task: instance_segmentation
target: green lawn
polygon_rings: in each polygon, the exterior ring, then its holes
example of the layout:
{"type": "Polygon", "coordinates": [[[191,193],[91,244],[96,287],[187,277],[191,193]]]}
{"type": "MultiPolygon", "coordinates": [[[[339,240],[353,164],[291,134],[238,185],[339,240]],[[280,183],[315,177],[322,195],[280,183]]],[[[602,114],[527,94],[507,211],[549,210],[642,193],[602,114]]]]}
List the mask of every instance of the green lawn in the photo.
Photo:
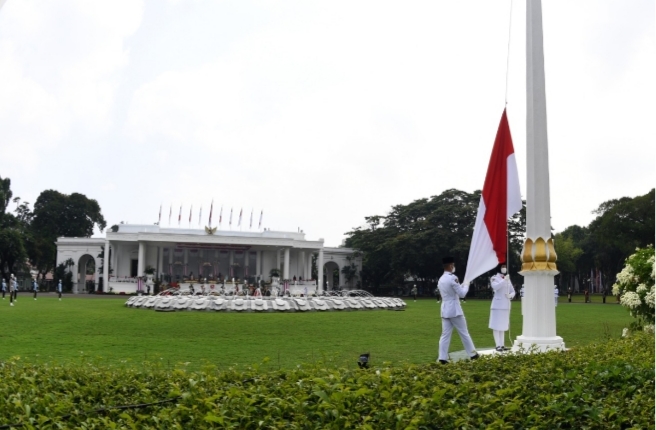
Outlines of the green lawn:
{"type": "MultiPolygon", "coordinates": [[[[185,361],[194,369],[208,362],[223,368],[234,365],[248,365],[261,362],[267,356],[270,360],[267,366],[288,368],[301,363],[310,363],[321,360],[328,364],[353,365],[361,352],[371,352],[373,361],[424,363],[436,360],[440,329],[439,306],[434,299],[420,299],[416,304],[410,300],[406,311],[381,311],[243,314],[183,311],[172,313],[161,313],[150,310],[130,309],[124,306],[125,298],[66,298],[60,302],[53,296],[43,294],[36,302],[26,294],[21,294],[15,307],[10,307],[8,298],[0,303],[0,360],[15,356],[31,362],[63,362],[90,359],[98,363],[129,366],[138,365],[144,361],[159,362],[166,366],[178,366],[185,361]]],[[[619,337],[622,331],[632,320],[624,308],[615,304],[566,303],[566,297],[562,297],[557,312],[557,331],[568,347],[574,347],[610,337],[619,337]]],[[[468,300],[463,306],[476,348],[493,347],[492,332],[487,328],[490,301],[468,300]]],[[[511,334],[513,338],[521,334],[522,321],[519,302],[514,302],[511,317],[511,334]]],[[[463,350],[458,335],[454,333],[450,351],[463,350]]]]}

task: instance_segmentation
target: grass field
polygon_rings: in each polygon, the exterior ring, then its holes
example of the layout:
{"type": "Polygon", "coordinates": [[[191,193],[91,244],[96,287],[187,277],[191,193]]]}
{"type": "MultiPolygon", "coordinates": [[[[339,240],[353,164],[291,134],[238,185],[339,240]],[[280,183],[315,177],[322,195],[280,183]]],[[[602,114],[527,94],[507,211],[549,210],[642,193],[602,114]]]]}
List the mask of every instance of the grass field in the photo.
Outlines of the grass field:
{"type": "MultiPolygon", "coordinates": [[[[9,300],[0,301],[0,361],[16,355],[29,362],[64,362],[85,360],[122,366],[140,366],[145,361],[173,367],[186,363],[191,369],[209,363],[223,367],[261,363],[267,357],[270,368],[288,368],[303,363],[322,361],[329,365],[354,365],[359,353],[370,352],[374,362],[389,361],[393,364],[434,362],[437,354],[437,344],[441,329],[439,306],[434,299],[421,299],[416,303],[409,301],[406,311],[381,311],[243,314],[183,311],[172,313],[161,313],[150,310],[130,309],[124,306],[126,298],[89,298],[65,296],[61,302],[46,293],[36,301],[23,293],[14,307],[9,307],[9,300]]],[[[582,299],[570,304],[562,296],[557,311],[557,331],[569,348],[611,337],[619,337],[622,331],[632,320],[624,308],[616,304],[582,303],[582,299]]],[[[487,329],[490,301],[470,300],[463,304],[470,332],[477,348],[494,347],[491,331],[487,329]]],[[[511,334],[513,339],[520,334],[522,321],[520,303],[514,301],[511,316],[511,334]]],[[[463,350],[459,337],[454,333],[450,351],[463,350]]]]}

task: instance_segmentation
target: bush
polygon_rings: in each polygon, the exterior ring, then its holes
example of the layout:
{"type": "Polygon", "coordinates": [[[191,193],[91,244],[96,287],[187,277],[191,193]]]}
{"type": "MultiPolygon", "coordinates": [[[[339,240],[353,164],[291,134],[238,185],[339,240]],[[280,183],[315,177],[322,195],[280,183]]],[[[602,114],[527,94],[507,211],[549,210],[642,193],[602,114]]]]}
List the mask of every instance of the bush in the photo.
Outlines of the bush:
{"type": "Polygon", "coordinates": [[[643,249],[637,249],[635,253],[627,258],[625,267],[617,276],[617,281],[613,286],[613,295],[620,295],[620,303],[629,310],[631,316],[635,317],[636,321],[631,328],[636,329],[646,328],[653,332],[655,314],[654,301],[655,268],[654,263],[655,252],[653,245],[643,249]]]}
{"type": "Polygon", "coordinates": [[[244,428],[340,429],[347,428],[381,429],[472,428],[485,429],[518,428],[625,428],[654,429],[654,337],[639,333],[630,337],[568,351],[480,359],[473,362],[459,362],[445,366],[432,364],[389,367],[385,364],[366,370],[301,366],[291,371],[271,371],[266,362],[243,369],[218,370],[210,365],[198,372],[187,372],[182,365],[172,371],[155,364],[145,364],[141,369],[100,366],[84,361],[68,365],[24,365],[16,358],[0,365],[0,426],[15,423],[41,428],[79,427],[86,428],[244,428]],[[167,402],[136,408],[96,410],[111,406],[145,404],[160,401],[167,402]]]}

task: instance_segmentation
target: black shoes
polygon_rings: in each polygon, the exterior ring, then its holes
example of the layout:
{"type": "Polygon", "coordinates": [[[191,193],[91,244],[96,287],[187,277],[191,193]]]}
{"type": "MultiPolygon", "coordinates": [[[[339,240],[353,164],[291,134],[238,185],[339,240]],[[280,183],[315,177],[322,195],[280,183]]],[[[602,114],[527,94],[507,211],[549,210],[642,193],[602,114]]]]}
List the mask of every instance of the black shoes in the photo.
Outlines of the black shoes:
{"type": "Polygon", "coordinates": [[[510,349],[510,348],[503,346],[498,346],[494,349],[498,352],[502,352],[509,351],[510,349]]]}
{"type": "Polygon", "coordinates": [[[474,354],[476,355],[470,357],[471,360],[475,360],[479,358],[480,357],[478,353],[474,354]]]}
{"type": "Polygon", "coordinates": [[[448,363],[448,361],[446,360],[438,360],[439,363],[443,365],[449,364],[448,363]]]}

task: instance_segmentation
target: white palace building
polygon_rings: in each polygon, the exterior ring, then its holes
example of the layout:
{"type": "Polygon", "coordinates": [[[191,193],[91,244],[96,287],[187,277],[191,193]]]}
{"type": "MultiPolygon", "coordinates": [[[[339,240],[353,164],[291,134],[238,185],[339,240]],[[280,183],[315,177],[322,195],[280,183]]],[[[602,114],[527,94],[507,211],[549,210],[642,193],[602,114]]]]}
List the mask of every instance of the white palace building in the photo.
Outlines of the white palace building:
{"type": "Polygon", "coordinates": [[[57,264],[69,262],[73,277],[73,292],[77,293],[99,289],[101,277],[109,282],[103,282],[102,290],[118,293],[135,293],[139,287],[139,278],[149,271],[166,283],[184,283],[192,280],[207,279],[208,284],[223,280],[229,283],[242,284],[246,282],[253,283],[260,279],[269,281],[272,269],[278,269],[282,279],[287,280],[312,292],[340,288],[351,289],[356,287],[354,279],[347,283],[341,269],[354,262],[359,273],[362,266],[361,258],[355,258],[353,249],[324,247],[324,239],[306,240],[304,232],[283,232],[267,230],[256,232],[229,231],[214,229],[163,228],[157,225],[142,225],[122,224],[106,231],[106,238],[84,238],[60,237],[57,241],[57,264]],[[96,269],[93,287],[86,287],[87,266],[93,259],[96,269]],[[317,254],[317,266],[325,270],[318,270],[318,280],[312,280],[312,257],[317,254]],[[99,255],[109,248],[110,264],[104,264],[99,255]]]}

